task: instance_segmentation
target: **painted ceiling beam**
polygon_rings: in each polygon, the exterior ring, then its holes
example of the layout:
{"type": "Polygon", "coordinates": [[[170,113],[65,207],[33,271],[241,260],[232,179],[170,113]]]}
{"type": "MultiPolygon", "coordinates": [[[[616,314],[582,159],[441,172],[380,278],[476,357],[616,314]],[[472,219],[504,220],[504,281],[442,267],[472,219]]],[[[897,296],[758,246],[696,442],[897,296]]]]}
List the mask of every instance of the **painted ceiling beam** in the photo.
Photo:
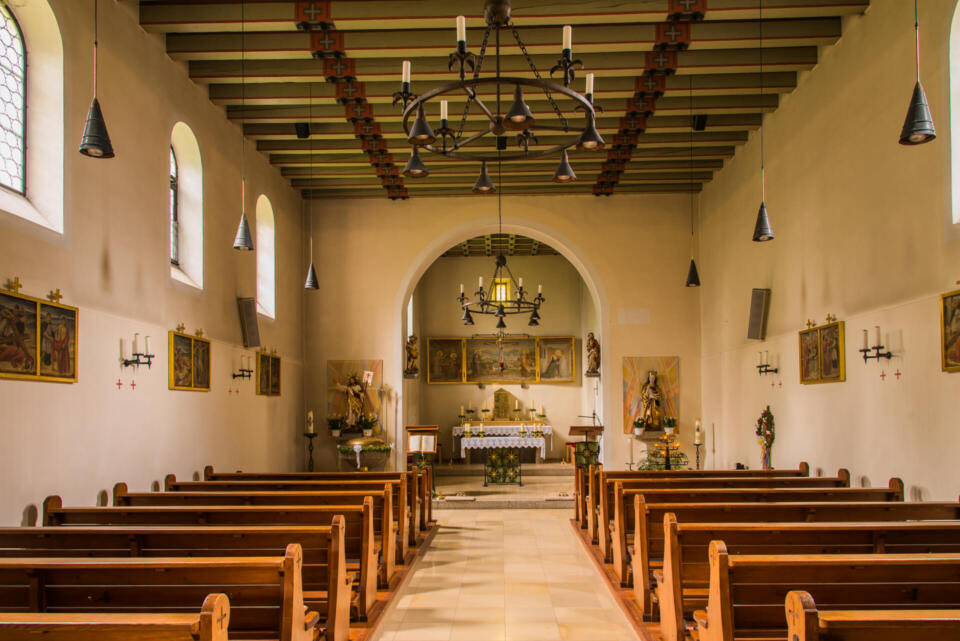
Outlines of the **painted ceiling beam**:
{"type": "MultiPolygon", "coordinates": [[[[623,174],[645,174],[661,172],[680,171],[687,173],[692,169],[696,173],[705,173],[719,170],[723,165],[723,160],[695,158],[691,164],[689,158],[682,160],[663,160],[652,162],[632,162],[625,165],[623,174]]],[[[345,162],[337,163],[330,161],[323,165],[286,166],[281,169],[282,176],[293,179],[332,176],[369,176],[369,162],[358,159],[354,162],[345,162]]],[[[432,175],[460,175],[476,177],[477,171],[475,162],[464,161],[456,164],[449,162],[435,162],[432,157],[425,158],[432,175]]],[[[554,159],[541,162],[534,161],[504,162],[504,166],[509,168],[510,174],[537,174],[554,171],[557,163],[554,159]]],[[[602,163],[608,162],[606,157],[598,158],[582,155],[570,159],[576,171],[600,171],[602,163]]]]}
{"type": "MultiPolygon", "coordinates": [[[[587,195],[592,194],[593,185],[587,181],[579,181],[570,185],[557,186],[553,183],[527,186],[504,185],[503,191],[504,195],[557,195],[561,193],[587,195]]],[[[366,197],[382,199],[386,194],[384,189],[332,188],[328,189],[300,190],[305,198],[358,198],[366,197]]],[[[618,186],[617,194],[632,193],[699,193],[702,189],[702,184],[669,184],[637,184],[618,186]]],[[[411,196],[419,197],[434,196],[438,197],[447,196],[486,197],[475,195],[461,187],[447,187],[440,189],[427,189],[409,181],[405,186],[411,196]]]]}

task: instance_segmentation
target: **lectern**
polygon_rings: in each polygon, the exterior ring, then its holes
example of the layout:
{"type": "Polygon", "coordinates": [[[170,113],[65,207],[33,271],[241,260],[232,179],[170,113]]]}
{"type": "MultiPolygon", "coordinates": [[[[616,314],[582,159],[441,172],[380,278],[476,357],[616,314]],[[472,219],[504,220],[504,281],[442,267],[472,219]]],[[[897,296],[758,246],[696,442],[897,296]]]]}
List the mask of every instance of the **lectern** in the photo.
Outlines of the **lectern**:
{"type": "Polygon", "coordinates": [[[600,451],[600,444],[592,439],[599,437],[604,431],[603,425],[580,425],[578,426],[571,426],[569,432],[570,436],[583,436],[584,440],[575,445],[574,458],[574,462],[577,468],[587,468],[598,463],[600,451]]]}
{"type": "MultiPolygon", "coordinates": [[[[433,461],[437,451],[439,429],[439,425],[414,425],[405,427],[407,434],[407,454],[412,455],[413,463],[419,469],[430,467],[433,472],[433,461]]],[[[430,478],[433,482],[433,473],[430,478]]]]}
{"type": "Polygon", "coordinates": [[[569,433],[572,436],[584,436],[584,442],[589,442],[595,437],[599,436],[604,431],[604,427],[601,425],[580,425],[576,426],[570,426],[569,433]]]}

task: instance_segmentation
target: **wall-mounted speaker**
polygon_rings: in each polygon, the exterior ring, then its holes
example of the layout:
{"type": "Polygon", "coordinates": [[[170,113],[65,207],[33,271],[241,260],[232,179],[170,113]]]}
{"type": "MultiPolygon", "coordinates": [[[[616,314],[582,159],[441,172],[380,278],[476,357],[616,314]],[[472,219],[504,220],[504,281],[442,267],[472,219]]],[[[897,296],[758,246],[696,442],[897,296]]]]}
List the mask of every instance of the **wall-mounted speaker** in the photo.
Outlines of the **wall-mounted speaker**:
{"type": "Polygon", "coordinates": [[[693,116],[693,129],[696,131],[703,131],[706,129],[707,119],[707,114],[698,114],[693,116]]]}
{"type": "Polygon", "coordinates": [[[306,122],[296,122],[295,127],[296,135],[298,139],[308,139],[310,136],[310,124],[306,122]]]}
{"type": "Polygon", "coordinates": [[[771,289],[752,289],[749,318],[748,335],[748,339],[764,340],[766,336],[766,329],[771,289]]]}
{"type": "Polygon", "coordinates": [[[246,347],[260,347],[260,342],[256,301],[254,298],[237,298],[243,345],[246,347]]]}

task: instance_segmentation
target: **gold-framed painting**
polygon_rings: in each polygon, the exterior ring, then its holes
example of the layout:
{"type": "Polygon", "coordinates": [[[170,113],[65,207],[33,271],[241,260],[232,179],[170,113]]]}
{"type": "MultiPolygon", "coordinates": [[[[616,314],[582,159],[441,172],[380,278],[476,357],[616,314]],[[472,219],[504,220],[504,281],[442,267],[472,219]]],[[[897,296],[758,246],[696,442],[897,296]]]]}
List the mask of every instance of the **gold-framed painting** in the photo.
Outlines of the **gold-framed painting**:
{"type": "Polygon", "coordinates": [[[279,396],[281,393],[281,357],[265,352],[259,352],[257,355],[256,370],[256,394],[267,396],[279,396]]]}
{"type": "Polygon", "coordinates": [[[815,384],[845,381],[845,321],[836,321],[822,326],[802,330],[799,334],[800,366],[800,383],[805,384],[815,384]]]}
{"type": "Polygon", "coordinates": [[[68,383],[75,383],[78,379],[78,320],[79,312],[77,308],[3,290],[0,294],[0,378],[68,383]]]}
{"type": "Polygon", "coordinates": [[[464,382],[464,348],[465,338],[427,338],[427,384],[456,384],[464,382]]]}
{"type": "Polygon", "coordinates": [[[941,307],[941,352],[942,370],[946,372],[960,372],[960,289],[940,295],[941,307]]]}
{"type": "Polygon", "coordinates": [[[538,379],[540,383],[555,383],[576,382],[576,346],[575,337],[569,336],[565,337],[537,337],[538,351],[538,379]]]}
{"type": "Polygon", "coordinates": [[[168,353],[169,357],[168,366],[169,389],[185,391],[211,391],[211,342],[203,338],[175,331],[168,331],[168,353]]]}
{"type": "Polygon", "coordinates": [[[464,353],[465,382],[470,383],[509,384],[538,382],[538,350],[537,339],[532,337],[513,337],[509,338],[466,338],[464,353]]]}

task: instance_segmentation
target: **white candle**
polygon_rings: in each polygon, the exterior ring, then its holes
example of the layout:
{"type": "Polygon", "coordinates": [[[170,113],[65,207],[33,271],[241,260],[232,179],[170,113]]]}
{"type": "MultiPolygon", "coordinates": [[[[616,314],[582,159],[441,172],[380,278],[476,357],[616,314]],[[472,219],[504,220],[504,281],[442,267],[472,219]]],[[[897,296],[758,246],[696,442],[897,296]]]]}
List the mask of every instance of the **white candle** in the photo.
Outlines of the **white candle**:
{"type": "Polygon", "coordinates": [[[151,354],[150,341],[150,336],[146,336],[145,339],[145,354],[149,355],[151,354]]]}
{"type": "Polygon", "coordinates": [[[769,356],[769,351],[765,351],[764,354],[764,364],[768,365],[769,366],[770,365],[769,356]]]}
{"type": "Polygon", "coordinates": [[[462,404],[460,407],[460,412],[459,412],[461,416],[465,415],[464,407],[462,404]]]}
{"type": "Polygon", "coordinates": [[[479,288],[482,289],[483,287],[483,278],[481,275],[478,280],[479,288]]]}
{"type": "Polygon", "coordinates": [[[762,351],[759,351],[758,354],[758,365],[762,365],[763,363],[763,355],[762,351]]]}
{"type": "Polygon", "coordinates": [[[865,350],[869,349],[868,340],[868,330],[864,328],[863,333],[863,349],[865,350]]]}
{"type": "Polygon", "coordinates": [[[540,413],[541,415],[545,415],[545,409],[543,405],[541,405],[540,409],[540,413]]]}
{"type": "Polygon", "coordinates": [[[572,26],[568,25],[563,27],[563,40],[562,49],[567,50],[572,50],[572,26]]]}
{"type": "Polygon", "coordinates": [[[538,284],[538,294],[542,293],[542,284],[538,284]]]}
{"type": "Polygon", "coordinates": [[[440,116],[441,120],[448,120],[448,100],[441,100],[440,105],[440,116]]]}
{"type": "Polygon", "coordinates": [[[518,282],[519,287],[522,288],[523,286],[523,277],[519,277],[518,282]]]}
{"type": "Polygon", "coordinates": [[[458,42],[466,42],[466,31],[465,16],[461,15],[456,17],[456,24],[457,38],[458,42]]]}
{"type": "Polygon", "coordinates": [[[126,360],[125,345],[124,339],[120,338],[121,359],[126,360]]]}
{"type": "Polygon", "coordinates": [[[875,346],[880,347],[878,346],[882,346],[881,337],[881,330],[880,326],[875,326],[876,334],[876,341],[875,346]]]}
{"type": "Polygon", "coordinates": [[[132,347],[133,354],[135,354],[139,353],[138,348],[138,340],[139,334],[135,333],[133,340],[132,347]]]}
{"type": "Polygon", "coordinates": [[[586,73],[586,89],[585,94],[594,94],[594,73],[586,73]]]}
{"type": "Polygon", "coordinates": [[[519,409],[519,400],[515,400],[515,409],[519,409]]]}
{"type": "Polygon", "coordinates": [[[635,439],[628,434],[627,439],[629,444],[630,452],[630,460],[631,468],[634,463],[634,443],[635,439]]]}
{"type": "Polygon", "coordinates": [[[462,283],[460,283],[460,293],[463,294],[464,292],[464,284],[462,283]]]}
{"type": "Polygon", "coordinates": [[[410,83],[411,77],[411,62],[408,60],[404,60],[402,63],[402,83],[410,83]]]}
{"type": "Polygon", "coordinates": [[[468,402],[468,409],[473,409],[472,406],[472,400],[468,402]]]}
{"type": "Polygon", "coordinates": [[[307,422],[306,420],[307,433],[312,434],[314,433],[314,424],[313,411],[311,410],[307,412],[307,422]]]}

